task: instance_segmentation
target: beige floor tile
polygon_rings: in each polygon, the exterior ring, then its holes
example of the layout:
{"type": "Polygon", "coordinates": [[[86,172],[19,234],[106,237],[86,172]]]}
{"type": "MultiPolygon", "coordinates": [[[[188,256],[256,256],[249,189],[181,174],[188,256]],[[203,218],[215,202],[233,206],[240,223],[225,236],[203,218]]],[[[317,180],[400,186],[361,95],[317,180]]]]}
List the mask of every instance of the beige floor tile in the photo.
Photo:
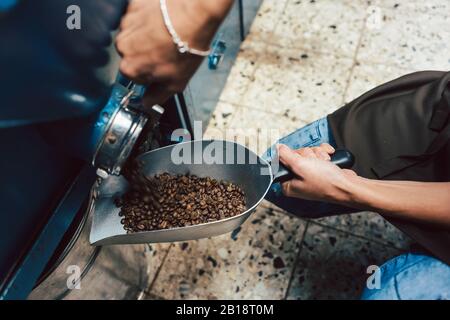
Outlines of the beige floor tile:
{"type": "MultiPolygon", "coordinates": [[[[402,232],[377,213],[365,211],[351,214],[339,215],[310,220],[311,222],[334,228],[340,230],[359,236],[382,243],[386,245],[392,246],[405,251],[411,248],[411,246],[414,242],[411,238],[402,232]]],[[[261,206],[282,212],[286,211],[267,201],[262,201],[261,206]]]]}
{"type": "Polygon", "coordinates": [[[338,231],[313,224],[310,224],[307,229],[294,275],[287,299],[358,299],[365,285],[368,276],[367,267],[371,265],[381,265],[389,259],[400,254],[399,250],[373,242],[338,231]]]}
{"type": "MultiPolygon", "coordinates": [[[[402,10],[403,3],[397,8],[390,8],[380,7],[375,14],[380,18],[373,20],[378,22],[367,25],[358,53],[357,58],[359,62],[373,63],[394,64],[407,69],[441,69],[448,70],[450,67],[450,41],[450,15],[446,14],[440,10],[431,14],[424,13],[419,10],[402,10]]],[[[409,7],[414,8],[413,4],[409,7]]]]}
{"type": "Polygon", "coordinates": [[[228,127],[227,132],[228,140],[233,140],[245,145],[259,155],[263,154],[266,150],[269,147],[282,137],[299,128],[305,125],[307,123],[294,115],[286,114],[277,114],[265,112],[257,109],[242,107],[234,116],[232,122],[228,127]]]}
{"type": "Polygon", "coordinates": [[[245,224],[237,231],[217,237],[175,244],[171,250],[152,290],[151,294],[167,299],[181,298],[186,299],[279,299],[284,297],[291,276],[291,272],[305,226],[304,222],[264,208],[259,208],[245,224]]]}
{"type": "Polygon", "coordinates": [[[269,42],[274,30],[276,26],[280,20],[287,2],[287,0],[265,0],[261,5],[255,18],[252,24],[248,35],[246,40],[255,41],[269,42]]]}
{"type": "Polygon", "coordinates": [[[342,58],[337,58],[327,55],[306,52],[299,49],[291,49],[269,46],[265,55],[260,57],[254,77],[254,81],[250,85],[240,104],[264,111],[280,114],[287,114],[291,117],[295,117],[306,122],[310,122],[324,116],[338,107],[342,104],[344,91],[349,75],[352,63],[352,59],[342,58]]]}
{"type": "Polygon", "coordinates": [[[210,120],[208,127],[223,128],[227,128],[231,122],[236,113],[240,113],[240,106],[225,102],[219,101],[210,120]]]}
{"type": "Polygon", "coordinates": [[[413,68],[407,69],[398,67],[394,65],[388,65],[373,63],[357,63],[352,71],[349,84],[345,96],[345,102],[349,102],[377,86],[399,77],[415,71],[419,71],[413,68]]]}
{"type": "Polygon", "coordinates": [[[338,1],[331,0],[309,1],[304,0],[302,1],[289,1],[272,38],[271,42],[285,47],[296,48],[302,48],[318,52],[328,53],[334,55],[353,57],[356,49],[367,12],[367,1],[342,0],[338,1]]]}
{"type": "MultiPolygon", "coordinates": [[[[261,206],[263,207],[270,208],[277,211],[282,212],[286,214],[290,214],[286,212],[282,209],[278,207],[272,203],[266,200],[265,199],[262,203],[261,201],[261,206]]],[[[293,216],[294,218],[296,217],[294,216],[293,216]]]]}
{"type": "Polygon", "coordinates": [[[169,251],[170,247],[170,244],[164,243],[159,243],[155,244],[150,244],[146,245],[145,253],[146,253],[147,262],[148,270],[147,269],[150,286],[155,279],[155,277],[163,262],[165,257],[169,251]]]}
{"type": "MultiPolygon", "coordinates": [[[[149,281],[152,273],[148,268],[144,255],[145,245],[121,245],[117,246],[103,246],[90,267],[84,270],[89,270],[80,280],[80,289],[70,290],[62,296],[65,300],[90,300],[94,299],[105,300],[112,300],[135,299],[141,297],[149,281]]],[[[66,283],[62,281],[58,285],[65,285],[66,283]]],[[[63,274],[67,270],[61,270],[63,274]]],[[[52,299],[58,299],[55,295],[52,299]]],[[[50,290],[54,286],[50,286],[50,290]]]]}
{"type": "Polygon", "coordinates": [[[322,224],[357,235],[389,245],[404,250],[408,250],[413,242],[414,241],[391,224],[388,221],[378,214],[373,212],[361,212],[357,213],[322,218],[313,221],[322,224]]]}
{"type": "Polygon", "coordinates": [[[239,113],[241,108],[240,106],[235,105],[225,102],[219,101],[212,115],[208,125],[203,135],[203,139],[219,139],[221,140],[226,139],[226,129],[233,120],[232,120],[236,113],[239,113]]]}
{"type": "Polygon", "coordinates": [[[400,12],[405,14],[412,13],[442,14],[450,12],[450,2],[447,0],[410,0],[406,1],[392,0],[371,0],[373,6],[379,6],[384,8],[395,9],[400,12]]]}
{"type": "Polygon", "coordinates": [[[256,62],[259,56],[263,55],[267,45],[264,43],[247,39],[241,46],[239,53],[231,70],[223,90],[219,98],[220,101],[231,103],[239,104],[249,85],[253,80],[253,75],[256,69],[256,62]]]}

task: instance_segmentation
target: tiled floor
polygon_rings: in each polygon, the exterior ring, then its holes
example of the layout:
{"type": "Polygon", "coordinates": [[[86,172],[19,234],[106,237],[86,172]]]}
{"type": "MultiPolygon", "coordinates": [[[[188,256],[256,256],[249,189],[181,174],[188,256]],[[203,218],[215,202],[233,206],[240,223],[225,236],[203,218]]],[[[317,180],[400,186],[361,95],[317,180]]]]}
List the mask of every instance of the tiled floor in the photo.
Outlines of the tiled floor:
{"type": "MultiPolygon", "coordinates": [[[[259,153],[281,136],[336,109],[374,86],[412,71],[428,69],[450,69],[450,2],[446,0],[423,1],[419,0],[402,1],[388,0],[265,0],[232,70],[206,133],[206,137],[223,137],[224,129],[235,129],[234,135],[240,136],[242,128],[262,131],[273,128],[274,133],[252,146],[259,153]]],[[[407,249],[411,241],[377,214],[366,212],[311,221],[294,218],[267,203],[263,203],[254,215],[237,231],[216,238],[156,246],[154,278],[148,297],[168,299],[177,298],[199,299],[203,298],[256,299],[357,299],[367,278],[366,268],[372,264],[379,264],[407,249]]]]}

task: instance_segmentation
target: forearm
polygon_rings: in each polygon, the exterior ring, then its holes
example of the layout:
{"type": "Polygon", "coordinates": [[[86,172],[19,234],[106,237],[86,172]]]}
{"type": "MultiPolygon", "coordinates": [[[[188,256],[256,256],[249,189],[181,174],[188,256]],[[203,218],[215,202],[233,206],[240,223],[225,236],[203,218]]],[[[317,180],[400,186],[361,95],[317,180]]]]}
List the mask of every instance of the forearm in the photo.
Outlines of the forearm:
{"type": "Polygon", "coordinates": [[[179,25],[178,32],[182,39],[189,39],[191,46],[205,49],[209,47],[209,43],[215,34],[221,23],[228,13],[234,1],[235,0],[217,0],[213,1],[207,0],[187,0],[183,1],[167,0],[169,12],[172,12],[174,18],[173,21],[175,28],[179,25]]]}
{"type": "Polygon", "coordinates": [[[443,226],[450,230],[450,182],[436,183],[431,183],[404,181],[384,181],[367,179],[359,176],[353,171],[339,168],[320,155],[321,151],[332,155],[334,149],[328,145],[322,145],[317,147],[305,148],[294,151],[281,144],[278,149],[280,161],[293,172],[296,177],[282,184],[283,195],[310,200],[330,202],[344,205],[363,210],[376,211],[384,215],[393,217],[420,221],[443,226]]]}
{"type": "Polygon", "coordinates": [[[164,0],[134,0],[129,2],[126,13],[121,20],[119,33],[116,37],[116,47],[122,58],[120,64],[120,70],[127,78],[143,85],[150,86],[151,90],[146,90],[142,101],[145,107],[150,108],[154,105],[162,103],[175,93],[183,91],[190,79],[202,62],[204,56],[195,54],[180,52],[176,45],[183,41],[182,47],[205,51],[210,50],[210,44],[221,23],[226,16],[234,0],[164,0]],[[175,33],[179,39],[172,39],[175,33]]]}
{"type": "Polygon", "coordinates": [[[433,183],[402,181],[383,181],[367,179],[355,176],[351,178],[349,204],[357,208],[376,211],[382,213],[387,216],[409,219],[444,225],[450,229],[450,183],[433,183]]]}
{"type": "Polygon", "coordinates": [[[193,1],[197,1],[199,6],[200,6],[209,13],[211,17],[216,19],[217,20],[221,21],[226,15],[230,9],[234,1],[235,0],[213,0],[215,1],[207,0],[195,0],[193,1]]]}

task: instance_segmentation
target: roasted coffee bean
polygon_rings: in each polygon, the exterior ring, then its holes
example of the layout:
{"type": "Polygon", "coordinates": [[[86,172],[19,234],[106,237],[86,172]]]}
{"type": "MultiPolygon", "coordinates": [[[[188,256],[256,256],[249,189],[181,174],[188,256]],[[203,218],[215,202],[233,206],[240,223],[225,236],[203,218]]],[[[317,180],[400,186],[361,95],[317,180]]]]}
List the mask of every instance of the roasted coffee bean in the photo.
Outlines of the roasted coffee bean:
{"type": "Polygon", "coordinates": [[[221,181],[208,177],[203,178],[193,175],[171,175],[167,173],[158,174],[152,177],[141,176],[137,166],[132,168],[125,174],[130,184],[130,191],[114,200],[116,206],[120,208],[121,222],[128,233],[180,227],[205,223],[227,218],[241,213],[246,210],[245,195],[241,187],[226,181],[221,181]]]}

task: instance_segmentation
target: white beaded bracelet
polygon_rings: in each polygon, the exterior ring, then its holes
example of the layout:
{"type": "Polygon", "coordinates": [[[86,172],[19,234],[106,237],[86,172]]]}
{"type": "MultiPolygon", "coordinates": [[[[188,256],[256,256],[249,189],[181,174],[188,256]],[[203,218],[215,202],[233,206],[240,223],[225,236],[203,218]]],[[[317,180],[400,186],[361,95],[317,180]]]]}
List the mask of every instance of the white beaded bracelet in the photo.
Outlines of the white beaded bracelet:
{"type": "Polygon", "coordinates": [[[164,23],[168,31],[171,36],[174,43],[177,47],[180,53],[186,53],[186,52],[191,54],[205,57],[210,54],[211,50],[204,51],[195,49],[189,47],[188,43],[181,40],[181,39],[176,32],[173,26],[169,16],[166,0],[160,0],[160,4],[161,12],[163,17],[164,23]]]}

